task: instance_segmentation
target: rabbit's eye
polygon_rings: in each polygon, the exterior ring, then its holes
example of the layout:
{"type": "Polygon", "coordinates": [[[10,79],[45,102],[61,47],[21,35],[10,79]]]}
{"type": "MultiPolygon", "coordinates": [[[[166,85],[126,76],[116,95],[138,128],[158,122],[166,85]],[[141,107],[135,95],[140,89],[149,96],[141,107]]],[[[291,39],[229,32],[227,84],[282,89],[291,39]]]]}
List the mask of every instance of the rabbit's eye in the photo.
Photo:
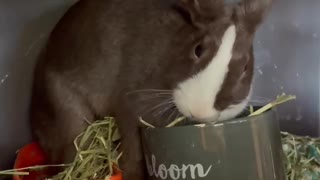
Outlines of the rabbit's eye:
{"type": "Polygon", "coordinates": [[[194,54],[196,58],[200,58],[202,55],[204,51],[204,49],[202,45],[200,44],[196,46],[194,52],[194,54]]]}

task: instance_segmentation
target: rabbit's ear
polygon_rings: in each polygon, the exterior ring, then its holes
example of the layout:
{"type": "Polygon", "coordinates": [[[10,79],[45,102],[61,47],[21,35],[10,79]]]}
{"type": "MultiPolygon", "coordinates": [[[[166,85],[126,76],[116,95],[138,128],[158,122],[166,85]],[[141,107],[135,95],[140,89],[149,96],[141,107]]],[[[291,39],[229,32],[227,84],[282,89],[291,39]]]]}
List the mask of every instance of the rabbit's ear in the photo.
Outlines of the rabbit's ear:
{"type": "Polygon", "coordinates": [[[212,21],[219,16],[223,16],[224,12],[224,1],[222,0],[177,0],[177,6],[179,9],[190,22],[191,23],[195,25],[204,25],[212,21]]]}
{"type": "Polygon", "coordinates": [[[251,32],[255,31],[258,25],[262,22],[270,8],[272,3],[272,0],[241,0],[236,7],[236,17],[244,23],[246,28],[251,32]]]}

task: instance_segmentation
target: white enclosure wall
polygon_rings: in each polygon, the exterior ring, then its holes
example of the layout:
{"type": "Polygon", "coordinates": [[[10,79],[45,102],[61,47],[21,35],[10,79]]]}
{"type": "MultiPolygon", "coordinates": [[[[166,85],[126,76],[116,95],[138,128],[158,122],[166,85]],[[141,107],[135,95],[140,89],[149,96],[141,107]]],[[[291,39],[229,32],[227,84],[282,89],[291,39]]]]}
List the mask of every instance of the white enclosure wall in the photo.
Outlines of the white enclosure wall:
{"type": "Polygon", "coordinates": [[[15,151],[30,140],[29,124],[27,116],[29,103],[33,69],[35,60],[38,54],[40,49],[43,45],[53,27],[74,0],[0,0],[0,169],[9,168],[15,155],[15,151]]]}

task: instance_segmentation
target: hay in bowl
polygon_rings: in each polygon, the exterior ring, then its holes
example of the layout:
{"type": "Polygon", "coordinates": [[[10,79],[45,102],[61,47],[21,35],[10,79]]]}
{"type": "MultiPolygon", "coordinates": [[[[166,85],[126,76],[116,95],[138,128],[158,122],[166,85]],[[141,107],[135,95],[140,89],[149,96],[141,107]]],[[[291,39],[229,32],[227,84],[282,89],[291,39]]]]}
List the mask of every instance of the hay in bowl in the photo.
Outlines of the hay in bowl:
{"type": "MultiPolygon", "coordinates": [[[[53,180],[112,180],[113,174],[118,173],[117,169],[118,161],[121,155],[118,151],[120,137],[115,123],[115,119],[110,117],[95,122],[89,125],[88,128],[75,139],[75,146],[77,149],[77,154],[73,163],[66,165],[65,171],[49,179],[53,180]]],[[[320,179],[320,138],[316,138],[297,136],[282,131],[282,143],[285,156],[284,159],[286,166],[288,180],[316,180],[320,179]]],[[[250,116],[256,115],[264,112],[277,105],[296,98],[293,96],[281,95],[273,102],[254,112],[251,112],[250,116]]],[[[24,170],[34,171],[52,166],[53,165],[43,166],[28,167],[20,169],[16,169],[0,171],[0,177],[3,175],[28,175],[28,171],[24,170]]],[[[184,118],[180,118],[166,126],[169,128],[186,119],[184,118]]],[[[152,128],[153,126],[144,122],[141,118],[141,122],[152,128]]]]}
{"type": "MultiPolygon", "coordinates": [[[[277,96],[275,100],[260,108],[256,110],[254,110],[253,106],[249,106],[249,113],[248,115],[249,117],[259,115],[269,110],[274,107],[292,100],[296,99],[296,96],[291,95],[287,95],[284,93],[281,95],[277,96]]],[[[178,118],[166,126],[168,128],[179,125],[182,122],[188,119],[184,117],[179,117],[181,118],[178,118]]],[[[149,128],[154,128],[156,127],[140,118],[140,123],[149,128]]],[[[200,126],[203,124],[198,124],[196,125],[200,126]]],[[[220,122],[218,121],[219,122],[214,122],[216,123],[220,122]]]]}

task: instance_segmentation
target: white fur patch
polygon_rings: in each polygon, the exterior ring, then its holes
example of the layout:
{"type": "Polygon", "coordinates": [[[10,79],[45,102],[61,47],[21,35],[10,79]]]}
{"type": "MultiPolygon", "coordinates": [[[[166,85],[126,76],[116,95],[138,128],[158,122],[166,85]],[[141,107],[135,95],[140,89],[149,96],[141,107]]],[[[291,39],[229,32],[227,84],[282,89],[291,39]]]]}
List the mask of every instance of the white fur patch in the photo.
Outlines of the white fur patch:
{"type": "Polygon", "coordinates": [[[244,110],[244,109],[247,105],[247,101],[246,100],[236,105],[233,105],[229,107],[220,113],[220,115],[218,119],[220,121],[227,120],[232,118],[236,116],[244,110]]]}
{"type": "Polygon", "coordinates": [[[234,105],[229,106],[228,108],[221,112],[219,117],[218,120],[221,121],[230,119],[236,116],[243,111],[248,104],[249,98],[251,97],[252,93],[252,87],[251,85],[249,92],[249,93],[246,99],[244,99],[241,103],[234,105]]]}
{"type": "Polygon", "coordinates": [[[222,38],[221,44],[215,56],[207,66],[207,67],[194,76],[187,79],[179,84],[177,89],[175,89],[173,95],[174,101],[179,111],[184,115],[188,117],[192,117],[200,121],[208,121],[217,120],[220,114],[214,107],[214,103],[217,95],[221,88],[225,78],[229,70],[228,66],[230,61],[232,57],[232,52],[236,37],[236,29],[234,25],[231,25],[225,32],[222,38]]]}

